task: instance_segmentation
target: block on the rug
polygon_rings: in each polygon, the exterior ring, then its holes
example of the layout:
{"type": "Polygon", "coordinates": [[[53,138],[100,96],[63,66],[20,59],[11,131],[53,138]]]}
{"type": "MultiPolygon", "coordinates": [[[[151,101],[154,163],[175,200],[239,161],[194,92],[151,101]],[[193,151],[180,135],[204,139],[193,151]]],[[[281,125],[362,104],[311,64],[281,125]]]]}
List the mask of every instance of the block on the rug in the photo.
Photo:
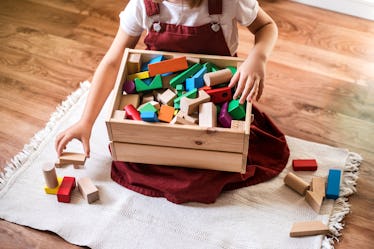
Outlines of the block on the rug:
{"type": "Polygon", "coordinates": [[[316,193],[323,197],[325,197],[326,181],[326,179],[322,177],[313,177],[312,179],[311,186],[311,190],[316,193]]]}
{"type": "Polygon", "coordinates": [[[83,197],[86,199],[89,204],[99,200],[99,192],[97,188],[93,183],[89,177],[83,177],[79,179],[78,178],[77,184],[78,182],[78,188],[83,197]]]}
{"type": "Polygon", "coordinates": [[[294,159],[292,162],[293,170],[296,171],[313,171],[317,170],[318,167],[317,162],[315,159],[294,159]]]}
{"type": "Polygon", "coordinates": [[[51,194],[56,195],[62,182],[63,178],[59,177],[57,178],[58,184],[55,188],[50,188],[47,186],[44,187],[45,193],[47,194],[51,194]]]}
{"type": "Polygon", "coordinates": [[[308,203],[313,209],[316,213],[319,213],[322,205],[323,199],[323,197],[319,194],[315,192],[307,190],[306,193],[305,199],[308,203]]]}
{"type": "Polygon", "coordinates": [[[55,166],[51,163],[44,163],[42,167],[44,178],[46,183],[46,187],[50,188],[52,189],[57,187],[58,185],[57,175],[56,173],[55,166]]]}
{"type": "Polygon", "coordinates": [[[326,198],[329,199],[337,199],[339,196],[340,191],[341,175],[342,174],[341,170],[337,169],[330,169],[329,172],[327,183],[326,194],[326,198]]]}
{"type": "Polygon", "coordinates": [[[323,235],[327,234],[329,230],[327,225],[324,224],[320,221],[305,221],[303,222],[298,222],[294,223],[291,229],[290,233],[290,237],[299,237],[306,236],[319,235],[323,235]]]}
{"type": "Polygon", "coordinates": [[[75,177],[73,177],[65,176],[63,179],[61,184],[57,193],[57,196],[58,202],[70,203],[71,199],[71,195],[72,191],[75,187],[75,177]]]}
{"type": "Polygon", "coordinates": [[[309,184],[302,179],[291,172],[289,172],[284,179],[284,183],[289,187],[295,191],[302,195],[305,195],[306,190],[308,190],[310,186],[309,184]]]}
{"type": "Polygon", "coordinates": [[[86,159],[86,155],[82,153],[68,152],[63,152],[61,156],[59,158],[58,162],[54,163],[56,167],[60,167],[64,165],[73,164],[75,169],[79,167],[77,166],[84,165],[86,159]]]}

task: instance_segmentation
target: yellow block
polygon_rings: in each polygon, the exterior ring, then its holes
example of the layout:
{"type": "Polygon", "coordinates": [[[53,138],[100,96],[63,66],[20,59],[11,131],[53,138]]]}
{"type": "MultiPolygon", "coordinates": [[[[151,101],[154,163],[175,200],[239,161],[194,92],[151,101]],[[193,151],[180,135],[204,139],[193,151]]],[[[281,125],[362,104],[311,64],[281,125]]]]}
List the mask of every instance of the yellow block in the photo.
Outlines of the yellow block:
{"type": "Polygon", "coordinates": [[[128,79],[131,80],[133,80],[137,78],[140,79],[146,79],[150,77],[149,75],[149,71],[144,71],[142,72],[141,72],[133,74],[128,75],[128,79]]]}
{"type": "Polygon", "coordinates": [[[56,195],[62,182],[63,178],[59,177],[57,178],[58,180],[58,186],[54,188],[50,188],[46,186],[44,188],[46,194],[52,194],[56,195]]]}

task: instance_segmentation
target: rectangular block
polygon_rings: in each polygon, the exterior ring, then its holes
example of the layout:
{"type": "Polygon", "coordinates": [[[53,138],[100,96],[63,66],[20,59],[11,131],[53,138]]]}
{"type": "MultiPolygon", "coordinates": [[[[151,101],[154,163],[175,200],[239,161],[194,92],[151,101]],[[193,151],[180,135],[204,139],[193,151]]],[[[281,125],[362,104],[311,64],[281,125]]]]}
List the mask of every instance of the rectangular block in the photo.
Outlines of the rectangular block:
{"type": "Polygon", "coordinates": [[[187,58],[184,56],[180,57],[166,60],[151,64],[148,65],[149,73],[150,77],[152,77],[158,74],[162,74],[167,73],[180,71],[184,70],[188,68],[187,58]]]}
{"type": "Polygon", "coordinates": [[[89,177],[83,177],[78,180],[78,188],[83,197],[86,199],[89,204],[99,200],[99,192],[97,188],[93,183],[89,177]]]}
{"type": "Polygon", "coordinates": [[[203,103],[199,105],[199,126],[204,127],[216,127],[217,125],[217,109],[214,103],[210,102],[206,102],[208,103],[203,103]]]}
{"type": "Polygon", "coordinates": [[[311,186],[311,190],[316,193],[323,197],[325,197],[326,187],[326,179],[322,177],[313,177],[312,179],[311,186]]]}
{"type": "Polygon", "coordinates": [[[296,171],[313,171],[317,170],[317,161],[314,159],[294,159],[292,162],[293,170],[296,171]]]}
{"type": "Polygon", "coordinates": [[[86,158],[85,154],[81,153],[69,152],[63,152],[58,161],[55,165],[57,167],[59,167],[63,165],[73,164],[75,166],[80,165],[84,165],[86,158]]]}
{"type": "MultiPolygon", "coordinates": [[[[211,55],[196,55],[181,53],[126,49],[123,58],[118,75],[108,117],[106,123],[111,144],[113,160],[120,160],[132,162],[161,164],[172,166],[179,166],[184,165],[189,167],[202,168],[244,173],[246,166],[250,131],[251,103],[247,104],[246,118],[247,124],[244,130],[239,130],[221,127],[200,127],[194,123],[197,119],[192,117],[195,113],[188,115],[182,115],[183,122],[188,124],[173,124],[160,122],[152,123],[128,119],[124,120],[112,119],[114,110],[118,109],[122,92],[122,88],[127,79],[126,63],[130,54],[141,54],[143,63],[163,54],[165,60],[184,56],[198,58],[200,62],[175,75],[169,76],[162,76],[162,84],[167,86],[171,91],[179,84],[184,86],[186,78],[197,76],[204,65],[214,65],[218,68],[237,67],[238,62],[244,61],[240,58],[211,55]],[[170,159],[170,148],[176,149],[181,157],[170,159]],[[170,76],[170,85],[165,83],[170,76]],[[206,158],[198,158],[202,154],[206,158]],[[127,149],[131,148],[131,154],[127,149]]],[[[189,98],[196,98],[199,90],[195,89],[186,93],[189,98]]],[[[174,101],[175,109],[179,109],[180,101],[182,97],[178,96],[174,101]]],[[[220,97],[224,99],[228,95],[222,92],[220,97]]],[[[182,87],[178,87],[180,93],[182,93],[182,87]]]]}
{"type": "Polygon", "coordinates": [[[329,230],[327,225],[324,224],[320,221],[303,221],[305,222],[300,222],[294,223],[291,229],[290,233],[290,237],[299,237],[306,236],[319,235],[323,235],[327,234],[329,230]]]}
{"type": "Polygon", "coordinates": [[[65,176],[63,179],[59,189],[57,193],[57,198],[58,202],[70,203],[71,199],[71,193],[72,191],[75,187],[75,179],[76,178],[72,177],[65,176]]]}
{"type": "Polygon", "coordinates": [[[326,196],[327,199],[337,199],[339,196],[340,191],[341,175],[342,174],[341,170],[337,169],[330,169],[327,181],[326,196]]]}

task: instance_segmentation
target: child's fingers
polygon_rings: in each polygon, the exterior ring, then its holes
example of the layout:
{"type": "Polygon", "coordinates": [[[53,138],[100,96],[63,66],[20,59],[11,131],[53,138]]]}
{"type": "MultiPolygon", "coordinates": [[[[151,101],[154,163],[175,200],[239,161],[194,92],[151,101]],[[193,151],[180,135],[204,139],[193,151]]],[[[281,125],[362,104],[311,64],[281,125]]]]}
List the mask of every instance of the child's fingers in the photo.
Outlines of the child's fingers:
{"type": "Polygon", "coordinates": [[[245,88],[242,94],[239,102],[241,103],[239,104],[243,104],[245,101],[251,90],[254,86],[255,82],[254,83],[255,77],[254,79],[252,78],[248,78],[247,82],[245,86],[245,88]]]}
{"type": "Polygon", "coordinates": [[[59,157],[62,153],[67,144],[71,139],[71,138],[66,135],[64,136],[63,136],[61,140],[59,142],[57,146],[57,153],[59,157]]]}
{"type": "Polygon", "coordinates": [[[259,84],[260,80],[261,79],[257,78],[254,81],[254,82],[253,86],[250,92],[247,97],[247,101],[251,101],[258,91],[259,84]]]}
{"type": "Polygon", "coordinates": [[[258,92],[257,94],[256,101],[257,101],[261,98],[263,91],[264,87],[263,80],[261,80],[259,84],[258,92]]]}
{"type": "Polygon", "coordinates": [[[234,94],[233,99],[237,99],[238,97],[242,95],[243,90],[244,90],[246,85],[246,81],[250,80],[246,78],[244,80],[244,77],[240,77],[238,83],[236,90],[234,94]]]}
{"type": "Polygon", "coordinates": [[[231,79],[229,84],[228,87],[231,88],[235,86],[238,81],[240,76],[239,72],[236,72],[231,79]]]}
{"type": "Polygon", "coordinates": [[[90,150],[89,139],[83,138],[82,137],[82,142],[86,157],[88,157],[89,159],[90,155],[90,150]]]}

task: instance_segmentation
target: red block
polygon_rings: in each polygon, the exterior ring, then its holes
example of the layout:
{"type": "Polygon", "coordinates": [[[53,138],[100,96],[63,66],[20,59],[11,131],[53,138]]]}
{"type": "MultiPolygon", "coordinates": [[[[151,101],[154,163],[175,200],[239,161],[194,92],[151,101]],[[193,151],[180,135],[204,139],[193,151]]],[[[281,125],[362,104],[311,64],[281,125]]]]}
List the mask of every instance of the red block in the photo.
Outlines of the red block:
{"type": "Polygon", "coordinates": [[[71,197],[71,193],[72,191],[75,187],[75,178],[73,177],[66,177],[65,175],[57,193],[57,196],[58,202],[70,203],[71,197]]]}
{"type": "Polygon", "coordinates": [[[229,101],[232,99],[232,95],[231,88],[227,87],[221,87],[223,88],[219,88],[208,90],[205,91],[211,96],[211,102],[216,103],[222,103],[228,101],[229,101]]]}
{"type": "Polygon", "coordinates": [[[295,171],[313,171],[317,170],[318,165],[315,159],[294,159],[292,163],[293,169],[295,171]]]}
{"type": "Polygon", "coordinates": [[[124,107],[125,112],[126,110],[126,115],[129,119],[136,120],[142,120],[139,112],[132,104],[129,104],[124,107]]]}

